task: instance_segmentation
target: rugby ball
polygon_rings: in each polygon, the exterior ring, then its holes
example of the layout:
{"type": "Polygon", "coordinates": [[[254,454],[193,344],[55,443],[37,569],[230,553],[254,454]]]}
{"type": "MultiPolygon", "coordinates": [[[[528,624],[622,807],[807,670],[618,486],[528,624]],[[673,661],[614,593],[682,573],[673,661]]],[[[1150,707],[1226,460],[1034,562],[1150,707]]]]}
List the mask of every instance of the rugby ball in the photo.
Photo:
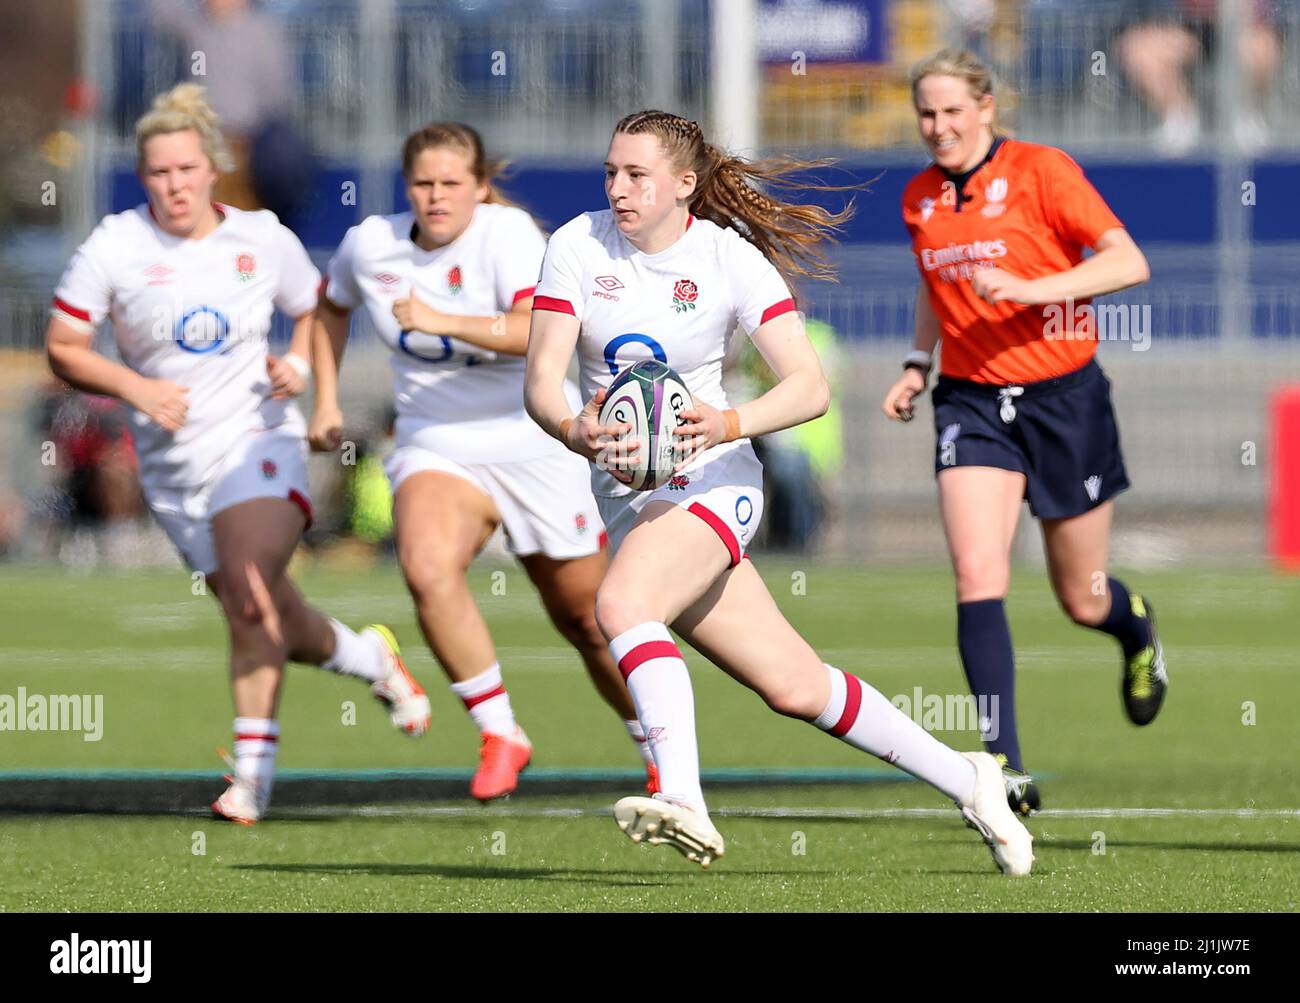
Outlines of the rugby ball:
{"type": "Polygon", "coordinates": [[[642,360],[620,371],[609,388],[599,416],[600,425],[628,425],[632,430],[623,438],[639,443],[635,466],[626,469],[633,476],[630,485],[634,490],[651,491],[668,482],[673,477],[675,430],[684,421],[679,415],[693,408],[693,400],[681,377],[670,367],[656,360],[642,360]]]}

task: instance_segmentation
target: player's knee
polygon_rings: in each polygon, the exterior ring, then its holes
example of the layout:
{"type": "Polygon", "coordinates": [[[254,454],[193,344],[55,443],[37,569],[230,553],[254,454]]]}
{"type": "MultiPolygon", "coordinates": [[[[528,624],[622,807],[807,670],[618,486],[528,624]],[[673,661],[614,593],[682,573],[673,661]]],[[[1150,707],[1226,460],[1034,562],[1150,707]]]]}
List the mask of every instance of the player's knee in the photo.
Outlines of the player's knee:
{"type": "Polygon", "coordinates": [[[1009,585],[1009,569],[1004,561],[992,560],[986,555],[960,554],[954,557],[953,563],[958,601],[968,601],[1005,595],[1009,585]]]}
{"type": "Polygon", "coordinates": [[[1109,598],[1105,596],[1096,596],[1088,591],[1058,594],[1058,600],[1064,612],[1075,623],[1081,626],[1094,626],[1104,618],[1109,606],[1109,598]]]}
{"type": "Polygon", "coordinates": [[[605,638],[610,640],[635,626],[655,618],[641,603],[621,589],[602,585],[597,594],[595,609],[595,618],[599,628],[605,638]]]}
{"type": "Polygon", "coordinates": [[[457,591],[465,588],[463,569],[433,548],[422,548],[399,554],[399,559],[408,588],[417,604],[445,602],[457,591]]]}
{"type": "Polygon", "coordinates": [[[262,610],[247,587],[234,587],[225,589],[222,596],[222,605],[229,632],[232,649],[237,652],[259,652],[269,658],[284,660],[283,643],[273,640],[271,630],[262,610]]]}
{"type": "Polygon", "coordinates": [[[607,643],[597,619],[593,602],[579,605],[572,605],[551,610],[551,618],[557,629],[571,644],[580,649],[603,649],[607,643]]]}
{"type": "Polygon", "coordinates": [[[785,681],[761,693],[762,697],[769,708],[780,715],[805,721],[812,721],[824,710],[824,706],[816,706],[819,696],[814,687],[798,681],[785,681]]]}

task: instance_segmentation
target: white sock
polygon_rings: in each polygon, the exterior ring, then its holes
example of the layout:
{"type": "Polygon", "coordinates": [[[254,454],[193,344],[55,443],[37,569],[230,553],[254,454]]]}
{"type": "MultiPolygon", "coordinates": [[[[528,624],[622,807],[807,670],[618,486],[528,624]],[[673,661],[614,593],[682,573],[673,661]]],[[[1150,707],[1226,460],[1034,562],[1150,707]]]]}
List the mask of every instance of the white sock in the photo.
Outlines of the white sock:
{"type": "Polygon", "coordinates": [[[234,741],[235,777],[253,781],[260,803],[264,806],[269,800],[274,776],[279,730],[278,722],[273,719],[238,717],[233,721],[234,741]]]}
{"type": "Polygon", "coordinates": [[[968,803],[975,789],[976,772],[974,765],[957,752],[935,739],[876,690],[856,677],[827,664],[832,693],[828,705],[812,724],[851,745],[886,761],[925,781],[955,801],[968,803]]]}
{"type": "Polygon", "coordinates": [[[324,669],[374,682],[388,675],[388,665],[379,647],[379,640],[370,635],[364,637],[340,622],[331,618],[330,623],[336,639],[335,653],[320,666],[324,669]]]}
{"type": "Polygon", "coordinates": [[[451,684],[450,688],[463,702],[474,723],[482,733],[510,736],[516,732],[517,726],[508,694],[503,682],[499,663],[494,662],[487,670],[468,680],[451,684]]]}
{"type": "Polygon", "coordinates": [[[646,738],[645,732],[639,720],[626,720],[624,723],[629,735],[635,743],[640,754],[646,764],[654,764],[653,752],[646,738]]]}
{"type": "Polygon", "coordinates": [[[665,797],[683,801],[706,813],[699,775],[699,761],[692,686],[686,665],[666,626],[660,622],[647,622],[627,630],[611,641],[609,649],[626,682],[659,774],[661,791],[665,797]]]}

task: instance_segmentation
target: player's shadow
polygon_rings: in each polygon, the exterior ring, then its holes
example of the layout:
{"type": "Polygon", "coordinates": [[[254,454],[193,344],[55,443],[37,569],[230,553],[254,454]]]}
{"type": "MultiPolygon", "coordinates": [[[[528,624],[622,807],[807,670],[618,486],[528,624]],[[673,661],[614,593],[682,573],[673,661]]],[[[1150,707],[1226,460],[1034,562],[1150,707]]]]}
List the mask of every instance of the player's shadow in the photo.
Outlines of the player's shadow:
{"type": "MultiPolygon", "coordinates": [[[[1107,850],[1118,848],[1139,848],[1163,850],[1223,851],[1271,853],[1300,853],[1300,844],[1269,842],[1205,842],[1118,839],[1108,838],[1105,845],[1107,850]]],[[[1093,840],[1083,839],[1040,839],[1035,840],[1035,849],[1093,850],[1095,844],[1093,840]]]]}
{"type": "MultiPolygon", "coordinates": [[[[1224,851],[1275,853],[1300,853],[1300,844],[1268,842],[1204,842],[1141,840],[1106,838],[1106,850],[1122,848],[1167,850],[1224,851]]],[[[1095,842],[1088,839],[1063,839],[1035,837],[1034,850],[1094,850],[1095,842]]],[[[970,842],[961,838],[937,837],[932,842],[956,845],[970,842]]]]}
{"type": "MultiPolygon", "coordinates": [[[[457,879],[544,880],[626,887],[641,887],[675,885],[699,879],[698,872],[694,868],[676,873],[659,873],[636,870],[604,870],[561,868],[531,868],[488,865],[372,863],[359,862],[347,864],[251,864],[232,865],[233,869],[292,874],[325,874],[344,875],[355,874],[389,877],[439,877],[457,879]]],[[[738,877],[783,877],[836,872],[805,869],[771,870],[737,870],[733,867],[725,872],[738,877]]]]}

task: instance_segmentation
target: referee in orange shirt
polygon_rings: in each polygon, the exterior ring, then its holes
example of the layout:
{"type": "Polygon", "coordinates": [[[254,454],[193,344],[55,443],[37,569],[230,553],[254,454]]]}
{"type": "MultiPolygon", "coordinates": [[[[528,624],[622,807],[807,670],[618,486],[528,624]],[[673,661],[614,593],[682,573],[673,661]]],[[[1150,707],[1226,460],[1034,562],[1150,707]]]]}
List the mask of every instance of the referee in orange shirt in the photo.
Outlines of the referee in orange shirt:
{"type": "Polygon", "coordinates": [[[915,399],[927,386],[933,352],[942,338],[940,373],[934,392],[937,479],[941,515],[956,578],[959,652],[971,690],[996,719],[980,716],[987,748],[1005,761],[1010,804],[1026,815],[1040,807],[1040,793],[1024,771],[1015,722],[1013,648],[1004,606],[1010,575],[1010,552],[1023,499],[1041,523],[1052,586],[1061,606],[1075,623],[1112,635],[1122,648],[1124,707],[1134,724],[1147,725],[1160,710],[1168,679],[1150,603],[1106,573],[1114,497],[1128,486],[1107,379],[1094,359],[1098,339],[1089,299],[1147,281],[1150,272],[1144,255],[1074,161],[1060,150],[1007,138],[997,126],[991,72],[970,52],[944,49],[918,66],[911,77],[920,133],[935,162],[908,182],[902,208],[920,273],[914,348],[881,406],[890,419],[910,420],[915,399]]]}

